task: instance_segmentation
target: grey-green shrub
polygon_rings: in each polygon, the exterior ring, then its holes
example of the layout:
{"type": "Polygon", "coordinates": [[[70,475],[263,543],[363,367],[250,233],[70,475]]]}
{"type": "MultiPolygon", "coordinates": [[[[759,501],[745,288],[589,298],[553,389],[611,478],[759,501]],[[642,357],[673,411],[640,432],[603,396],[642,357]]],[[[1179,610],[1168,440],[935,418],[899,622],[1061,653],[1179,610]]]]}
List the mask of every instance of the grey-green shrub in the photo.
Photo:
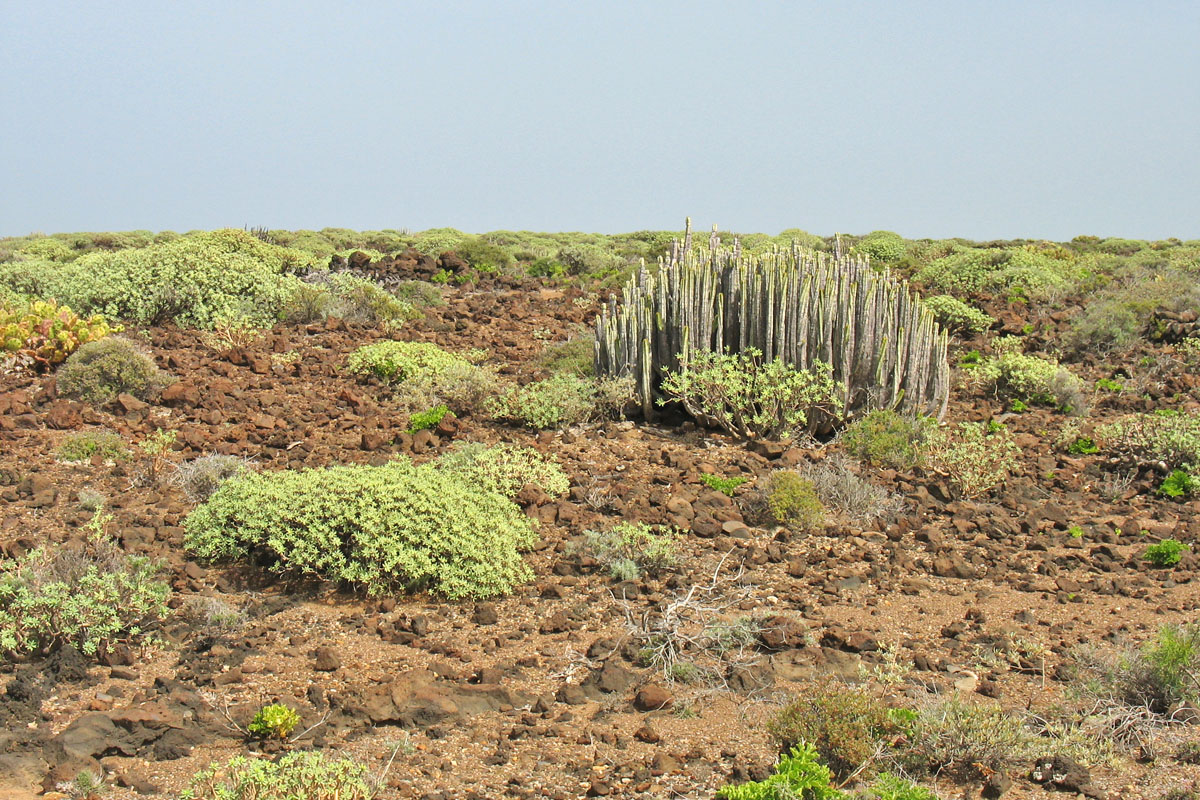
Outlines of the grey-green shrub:
{"type": "Polygon", "coordinates": [[[483,407],[486,401],[494,395],[498,385],[493,371],[472,363],[467,357],[441,349],[432,343],[385,341],[361,347],[350,355],[347,364],[352,374],[373,375],[393,388],[401,405],[410,410],[423,410],[445,404],[458,415],[469,414],[483,407]]]}
{"type": "Polygon", "coordinates": [[[225,481],[255,468],[253,462],[245,458],[231,455],[217,454],[209,454],[176,465],[171,483],[180,487],[192,502],[205,502],[225,481]]]}
{"type": "Polygon", "coordinates": [[[505,443],[488,446],[481,443],[472,442],[459,444],[441,456],[437,462],[439,467],[452,472],[466,480],[487,490],[496,492],[506,497],[515,498],[525,485],[532,484],[554,498],[568,492],[570,484],[569,478],[556,461],[531,448],[505,443]]]}
{"type": "Polygon", "coordinates": [[[533,429],[554,429],[587,421],[601,415],[598,402],[607,398],[607,405],[617,405],[610,392],[602,396],[601,389],[615,390],[618,396],[631,397],[631,385],[620,379],[602,384],[593,379],[569,373],[558,373],[544,380],[534,382],[522,387],[512,388],[492,399],[488,406],[491,413],[499,417],[516,420],[533,429]]]}
{"type": "Polygon", "coordinates": [[[536,541],[533,524],[510,499],[433,464],[415,466],[402,458],[381,466],[344,466],[283,472],[242,474],[224,483],[211,498],[185,518],[185,546],[205,559],[244,558],[254,554],[271,559],[279,572],[311,575],[356,586],[372,594],[398,589],[413,591],[428,590],[451,598],[486,597],[507,593],[532,575],[518,552],[536,541]]]}
{"type": "Polygon", "coordinates": [[[934,314],[936,321],[945,329],[953,333],[960,333],[975,335],[986,331],[996,322],[995,318],[951,295],[942,294],[924,298],[923,302],[934,314]]]}
{"type": "Polygon", "coordinates": [[[668,526],[653,526],[642,523],[622,522],[605,531],[586,531],[585,536],[586,547],[601,565],[605,567],[613,577],[619,580],[637,579],[643,572],[655,574],[676,564],[678,531],[668,526]]]}
{"type": "Polygon", "coordinates": [[[298,751],[285,754],[276,761],[237,755],[225,764],[211,764],[193,777],[189,788],[180,796],[180,800],[333,800],[370,800],[375,795],[370,786],[366,766],[349,759],[336,760],[318,751],[298,751]]]}
{"type": "Polygon", "coordinates": [[[1155,413],[1130,415],[1096,429],[1096,434],[1108,453],[1124,461],[1140,465],[1159,463],[1168,470],[1200,466],[1200,416],[1164,410],[1155,413]]]}
{"type": "Polygon", "coordinates": [[[983,359],[974,373],[976,378],[999,397],[1054,406],[1070,413],[1081,414],[1087,410],[1088,404],[1082,384],[1076,376],[1052,358],[1023,354],[1021,341],[1015,337],[1002,337],[994,343],[996,355],[983,359]]]}
{"type": "Polygon", "coordinates": [[[122,460],[129,457],[129,450],[124,440],[119,434],[106,430],[91,430],[69,434],[56,450],[56,457],[62,461],[71,462],[89,461],[95,454],[106,460],[122,460]]]}
{"type": "Polygon", "coordinates": [[[1068,288],[1079,272],[1075,257],[1071,252],[1054,246],[1027,245],[1009,248],[958,248],[951,254],[934,261],[917,272],[916,279],[938,290],[968,292],[1003,291],[1018,292],[1030,297],[1043,296],[1052,291],[1068,288]]]}
{"type": "Polygon", "coordinates": [[[920,464],[923,460],[935,423],[927,417],[909,417],[890,410],[875,410],[849,425],[842,435],[841,442],[849,454],[860,460],[876,465],[901,469],[909,469],[920,464]]]}
{"type": "Polygon", "coordinates": [[[115,335],[83,345],[68,357],[56,374],[58,391],[65,396],[76,397],[92,403],[104,404],[124,392],[141,399],[150,397],[174,381],[173,377],[158,368],[151,356],[130,340],[115,335]]]}

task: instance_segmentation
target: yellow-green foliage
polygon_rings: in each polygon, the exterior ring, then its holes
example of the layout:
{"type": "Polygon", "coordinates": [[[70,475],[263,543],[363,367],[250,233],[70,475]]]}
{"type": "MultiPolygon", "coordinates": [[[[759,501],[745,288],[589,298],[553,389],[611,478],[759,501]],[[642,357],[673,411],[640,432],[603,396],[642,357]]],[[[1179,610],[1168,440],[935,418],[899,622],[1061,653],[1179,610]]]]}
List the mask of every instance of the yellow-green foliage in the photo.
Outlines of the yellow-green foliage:
{"type": "Polygon", "coordinates": [[[366,767],[349,759],[333,760],[318,751],[298,751],[285,754],[276,761],[237,756],[224,765],[213,764],[193,776],[190,788],[180,796],[180,800],[371,800],[373,792],[368,784],[366,767]]]}
{"type": "Polygon", "coordinates": [[[95,534],[82,543],[35,550],[15,561],[0,562],[0,655],[35,653],[60,644],[71,644],[90,656],[116,642],[135,639],[167,613],[168,585],[158,579],[159,568],[144,557],[126,555],[117,544],[99,532],[107,518],[97,511],[95,534]]]}
{"type": "Polygon", "coordinates": [[[958,248],[950,255],[937,259],[920,270],[915,277],[918,281],[943,291],[978,292],[1002,290],[1020,292],[1032,297],[1044,294],[1049,291],[1068,287],[1078,273],[1074,253],[1061,247],[1042,245],[1027,245],[1022,247],[1000,248],[958,248]]]}
{"type": "Polygon", "coordinates": [[[1200,469],[1200,416],[1170,411],[1161,411],[1156,413],[1131,415],[1097,429],[1096,434],[1107,451],[1121,458],[1138,463],[1162,462],[1169,470],[1190,467],[1200,469]]]}
{"type": "Polygon", "coordinates": [[[558,373],[544,380],[531,383],[523,387],[513,388],[491,400],[488,407],[490,411],[497,416],[517,420],[533,429],[545,429],[558,428],[588,420],[596,414],[597,381],[570,373],[558,373]]]}
{"type": "Polygon", "coordinates": [[[984,312],[950,295],[941,294],[924,298],[923,302],[933,313],[938,323],[944,328],[952,332],[973,335],[981,333],[989,329],[996,320],[984,312]]]}
{"type": "Polygon", "coordinates": [[[286,740],[300,723],[300,716],[296,711],[288,706],[277,703],[265,706],[258,711],[247,727],[249,732],[263,738],[275,738],[286,740]]]}
{"type": "Polygon", "coordinates": [[[853,249],[870,257],[872,263],[885,264],[892,264],[903,258],[907,249],[907,243],[905,239],[895,232],[881,230],[872,232],[864,236],[855,244],[853,249]]]}
{"type": "Polygon", "coordinates": [[[69,434],[56,450],[56,458],[66,462],[78,462],[89,461],[95,454],[106,460],[123,460],[129,457],[129,451],[123,438],[117,433],[106,430],[93,430],[69,434]]]}
{"type": "Polygon", "coordinates": [[[1082,412],[1086,406],[1086,400],[1082,395],[1082,385],[1078,378],[1052,358],[1023,354],[1021,341],[1016,337],[1000,337],[995,343],[996,355],[982,360],[975,372],[977,378],[999,397],[1062,407],[1067,411],[1082,412]]]}
{"type": "Polygon", "coordinates": [[[470,365],[469,361],[462,356],[446,351],[431,343],[418,342],[386,341],[360,347],[348,357],[347,366],[352,373],[373,375],[387,383],[396,383],[436,376],[455,366],[470,365]]]}
{"type": "Polygon", "coordinates": [[[895,732],[895,727],[888,715],[885,706],[867,694],[856,690],[833,687],[822,687],[800,695],[777,713],[768,725],[768,730],[784,752],[799,745],[810,744],[837,777],[844,779],[868,762],[889,733],[895,732]]]}
{"type": "Polygon", "coordinates": [[[173,382],[174,378],[158,368],[153,359],[134,343],[124,338],[113,336],[83,345],[70,356],[56,374],[59,393],[95,403],[106,403],[123,392],[144,399],[173,382]]]}
{"type": "Polygon", "coordinates": [[[1001,427],[990,430],[984,423],[964,422],[958,425],[956,431],[940,430],[935,433],[930,459],[936,467],[948,473],[951,482],[963,497],[972,498],[986,493],[1003,483],[1007,477],[1015,471],[1020,450],[1008,429],[1001,427]]]}
{"type": "Polygon", "coordinates": [[[478,443],[467,443],[459,445],[439,458],[438,463],[442,468],[452,471],[466,480],[507,497],[514,498],[526,484],[533,484],[552,497],[557,497],[566,493],[570,485],[569,479],[558,463],[531,448],[505,443],[489,446],[478,443]]]}
{"type": "Polygon", "coordinates": [[[4,352],[28,356],[41,365],[54,365],[62,362],[82,344],[100,339],[121,329],[109,325],[102,316],[96,315],[86,319],[81,318],[65,305],[60,306],[54,301],[35,300],[27,303],[0,304],[0,343],[4,352]]]}
{"type": "Polygon", "coordinates": [[[386,341],[358,348],[348,359],[348,368],[353,374],[375,376],[394,389],[396,402],[408,410],[425,410],[444,404],[458,415],[469,414],[479,409],[496,391],[497,381],[493,370],[472,363],[466,356],[446,351],[430,343],[386,341]]]}
{"type": "Polygon", "coordinates": [[[818,497],[814,483],[793,471],[778,471],[770,476],[764,491],[766,504],[774,521],[795,527],[803,531],[815,531],[823,528],[825,520],[825,509],[818,497]]]}
{"type": "Polygon", "coordinates": [[[380,466],[346,466],[272,473],[246,473],[230,479],[185,519],[185,545],[200,557],[211,559],[244,558],[254,553],[274,560],[277,571],[312,575],[361,587],[373,595],[393,589],[428,590],[453,598],[486,597],[507,593],[532,575],[518,553],[536,541],[532,523],[511,500],[434,464],[415,466],[403,459],[380,466]]]}
{"type": "Polygon", "coordinates": [[[920,464],[935,424],[931,419],[923,417],[908,417],[891,410],[883,409],[871,412],[848,426],[841,439],[848,453],[862,461],[898,469],[908,469],[920,464]]]}
{"type": "Polygon", "coordinates": [[[217,321],[242,316],[265,325],[273,324],[300,283],[291,273],[313,265],[311,254],[267,244],[245,231],[229,229],[188,235],[165,243],[116,251],[94,251],[66,264],[44,261],[0,264],[0,282],[18,291],[47,298],[52,297],[88,313],[101,313],[110,318],[148,322],[172,319],[179,324],[210,329],[217,321]],[[36,264],[36,276],[28,274],[30,264],[36,264]]]}
{"type": "Polygon", "coordinates": [[[452,251],[470,236],[459,230],[452,228],[437,228],[423,231],[415,234],[412,246],[419,252],[425,255],[437,256],[448,251],[452,251]]]}

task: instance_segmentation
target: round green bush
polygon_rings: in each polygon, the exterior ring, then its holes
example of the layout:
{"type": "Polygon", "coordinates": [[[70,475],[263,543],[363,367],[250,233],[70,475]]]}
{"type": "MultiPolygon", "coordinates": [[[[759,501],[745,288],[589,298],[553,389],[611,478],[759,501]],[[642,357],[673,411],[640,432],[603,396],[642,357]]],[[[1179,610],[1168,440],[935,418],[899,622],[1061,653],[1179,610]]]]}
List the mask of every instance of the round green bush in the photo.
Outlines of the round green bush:
{"type": "Polygon", "coordinates": [[[57,373],[57,388],[61,394],[100,404],[108,402],[122,392],[143,399],[149,397],[175,380],[157,367],[153,359],[134,343],[121,337],[110,336],[103,339],[85,344],[69,356],[57,373]]]}
{"type": "Polygon", "coordinates": [[[340,466],[309,470],[243,474],[224,483],[213,496],[185,519],[185,546],[200,557],[211,559],[243,558],[255,555],[273,560],[277,571],[312,575],[361,587],[371,595],[391,590],[428,590],[453,598],[504,595],[532,575],[518,553],[536,541],[532,522],[513,501],[434,464],[415,466],[403,459],[380,466],[340,466]]]}
{"type": "Polygon", "coordinates": [[[434,344],[421,342],[385,341],[361,347],[349,356],[347,366],[352,373],[373,375],[388,383],[400,383],[420,377],[436,376],[457,365],[469,365],[467,359],[442,349],[434,344]]]}
{"type": "Polygon", "coordinates": [[[766,505],[775,521],[781,524],[793,525],[802,530],[809,531],[818,530],[824,526],[825,518],[825,509],[818,496],[814,484],[794,471],[779,471],[772,475],[765,490],[766,505]]]}
{"type": "Polygon", "coordinates": [[[898,469],[908,469],[920,464],[934,424],[930,419],[921,417],[914,418],[904,416],[892,410],[876,410],[851,424],[841,438],[849,454],[862,461],[898,469]]]}

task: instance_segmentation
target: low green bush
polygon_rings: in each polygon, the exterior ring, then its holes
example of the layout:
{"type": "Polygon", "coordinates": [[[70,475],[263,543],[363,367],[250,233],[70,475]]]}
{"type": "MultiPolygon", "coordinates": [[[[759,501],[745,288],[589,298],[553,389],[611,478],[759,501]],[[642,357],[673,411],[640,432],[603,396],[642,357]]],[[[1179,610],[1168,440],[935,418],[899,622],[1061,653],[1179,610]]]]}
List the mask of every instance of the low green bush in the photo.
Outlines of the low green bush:
{"type": "Polygon", "coordinates": [[[1191,465],[1200,465],[1200,417],[1190,414],[1168,413],[1151,413],[1130,415],[1098,428],[1096,434],[1103,444],[1106,451],[1120,460],[1137,464],[1161,464],[1168,470],[1184,469],[1191,465]]]}
{"type": "Polygon", "coordinates": [[[820,763],[817,749],[807,743],[799,743],[781,757],[773,775],[762,781],[753,781],[736,785],[727,785],[718,789],[717,796],[726,800],[821,800],[844,800],[849,796],[832,785],[832,772],[828,767],[820,763]]]}
{"type": "Polygon", "coordinates": [[[1143,556],[1146,561],[1158,567],[1169,567],[1177,565],[1182,559],[1183,555],[1189,548],[1176,539],[1168,538],[1156,544],[1147,547],[1143,556]]]}
{"type": "Polygon", "coordinates": [[[615,525],[608,531],[588,531],[585,535],[586,546],[595,558],[618,580],[632,580],[638,578],[643,572],[655,574],[676,564],[678,531],[668,526],[651,526],[643,523],[623,522],[615,525]]]}
{"type": "Polygon", "coordinates": [[[328,285],[332,298],[325,315],[338,317],[347,321],[371,324],[383,324],[398,328],[405,321],[419,318],[423,315],[413,305],[398,298],[372,280],[347,273],[338,273],[329,278],[328,285]]]}
{"type": "Polygon", "coordinates": [[[494,394],[498,385],[493,371],[472,363],[467,357],[444,350],[431,343],[417,342],[384,341],[361,347],[348,357],[348,368],[353,374],[374,376],[393,388],[400,405],[409,409],[426,410],[443,404],[460,416],[469,414],[483,407],[494,394]]]}
{"type": "Polygon", "coordinates": [[[970,336],[977,335],[987,330],[996,322],[995,318],[955,297],[943,294],[924,298],[923,302],[933,313],[936,320],[943,328],[952,333],[958,333],[970,336]]]}
{"type": "Polygon", "coordinates": [[[570,485],[569,478],[556,461],[531,448],[505,443],[488,446],[481,443],[464,443],[456,446],[437,459],[439,467],[452,472],[471,483],[510,498],[515,498],[528,483],[536,486],[552,498],[566,494],[570,485]]]}
{"type": "Polygon", "coordinates": [[[799,695],[775,715],[766,727],[784,753],[798,746],[810,745],[838,779],[843,780],[857,772],[868,777],[875,772],[871,761],[888,737],[898,731],[885,706],[864,692],[832,686],[823,686],[799,695]]]}
{"type": "Polygon", "coordinates": [[[1200,672],[1200,622],[1183,626],[1168,625],[1161,628],[1156,636],[1139,647],[1116,649],[1082,645],[1073,650],[1062,671],[1074,691],[1086,701],[1097,718],[1111,726],[1110,734],[1124,745],[1139,745],[1147,742],[1147,726],[1170,716],[1183,702],[1193,703],[1200,699],[1200,687],[1196,677],[1200,672]]]}
{"type": "Polygon", "coordinates": [[[1175,469],[1163,481],[1159,488],[1160,494],[1171,497],[1183,497],[1195,494],[1200,494],[1200,478],[1193,475],[1186,469],[1175,469]]]}
{"type": "Polygon", "coordinates": [[[426,430],[435,428],[439,425],[449,412],[449,408],[445,405],[440,405],[436,407],[422,412],[416,412],[410,415],[408,432],[412,434],[422,430],[426,430]]]}
{"type": "Polygon", "coordinates": [[[747,478],[741,476],[737,476],[726,478],[720,476],[701,472],[700,481],[710,488],[725,494],[731,497],[735,495],[735,490],[740,486],[747,482],[747,478]]]}
{"type": "Polygon", "coordinates": [[[871,483],[857,474],[858,465],[840,454],[833,454],[820,462],[805,464],[800,471],[801,476],[812,486],[816,496],[824,508],[834,510],[864,527],[878,518],[890,523],[903,513],[904,503],[901,497],[871,483]]]}
{"type": "Polygon", "coordinates": [[[238,756],[223,765],[214,764],[194,775],[189,788],[180,796],[180,800],[370,800],[374,795],[369,783],[366,767],[349,759],[334,760],[317,751],[299,751],[284,754],[276,761],[238,756]]]}
{"type": "Polygon", "coordinates": [[[158,368],[153,359],[139,346],[127,339],[111,336],[82,346],[67,359],[57,372],[57,389],[63,396],[79,398],[92,403],[101,404],[109,402],[122,392],[141,399],[147,399],[175,380],[158,368]]]}
{"type": "Polygon", "coordinates": [[[910,469],[922,463],[933,430],[936,426],[933,420],[925,417],[909,417],[887,409],[871,412],[848,426],[840,439],[849,454],[862,461],[876,465],[900,469],[910,469]]]}
{"type": "Polygon", "coordinates": [[[276,703],[265,706],[258,711],[247,727],[248,732],[264,739],[272,738],[286,740],[300,723],[300,716],[295,710],[285,705],[276,703]]]}
{"type": "Polygon", "coordinates": [[[107,461],[118,461],[128,459],[130,452],[123,438],[114,432],[105,430],[94,430],[69,434],[56,450],[56,456],[59,460],[67,462],[80,462],[89,461],[95,454],[107,461]]]}
{"type": "Polygon", "coordinates": [[[853,250],[863,254],[869,256],[873,264],[888,265],[898,262],[905,256],[907,249],[907,241],[895,232],[879,230],[865,235],[854,245],[853,250]]]}
{"type": "Polygon", "coordinates": [[[915,277],[919,282],[942,291],[975,292],[1006,291],[1020,296],[1041,297],[1053,291],[1069,288],[1079,271],[1074,254],[1058,246],[1027,245],[1019,247],[990,248],[956,247],[952,253],[933,261],[918,271],[915,277]]]}
{"type": "Polygon", "coordinates": [[[395,384],[441,374],[451,367],[471,363],[462,356],[446,351],[434,344],[421,342],[385,341],[357,348],[349,357],[347,362],[350,372],[357,374],[370,374],[387,383],[395,384]]]}
{"type": "Polygon", "coordinates": [[[621,378],[593,379],[570,373],[563,372],[522,387],[512,388],[492,399],[488,407],[495,416],[518,421],[535,430],[560,428],[598,418],[618,415],[632,396],[632,381],[621,378]]]}
{"type": "Polygon", "coordinates": [[[588,334],[563,342],[546,345],[538,360],[540,366],[554,373],[566,373],[586,377],[594,377],[594,336],[588,334]]]}
{"type": "Polygon", "coordinates": [[[951,483],[962,497],[971,498],[983,495],[1000,485],[1017,469],[1020,450],[1009,431],[1001,426],[993,429],[979,422],[962,422],[954,429],[936,431],[932,441],[930,460],[935,467],[947,473],[951,483]]]}
{"type": "Polygon", "coordinates": [[[760,494],[763,505],[770,521],[796,528],[804,532],[818,532],[824,528],[826,511],[812,482],[795,471],[776,471],[769,476],[760,494]]]}
{"type": "MultiPolygon", "coordinates": [[[[97,655],[116,643],[138,639],[167,614],[168,585],[159,578],[160,568],[145,557],[127,555],[118,545],[97,529],[85,542],[37,549],[14,561],[0,562],[0,653],[27,654],[45,652],[57,645],[71,645],[88,655],[97,655]]],[[[97,510],[95,524],[102,528],[107,516],[97,510]]]]}
{"type": "Polygon", "coordinates": [[[1023,354],[1021,341],[1015,337],[1003,337],[995,341],[996,355],[982,360],[976,372],[977,379],[1001,398],[1057,407],[1069,413],[1079,414],[1088,410],[1082,382],[1068,370],[1051,358],[1023,354]]]}
{"type": "Polygon", "coordinates": [[[246,558],[254,555],[273,563],[278,572],[311,575],[360,587],[373,595],[396,589],[411,591],[427,590],[453,598],[505,595],[532,575],[519,553],[536,541],[532,522],[513,501],[434,464],[415,466],[402,458],[381,466],[343,466],[271,473],[247,473],[231,479],[184,520],[186,547],[204,559],[246,558]]]}
{"type": "Polygon", "coordinates": [[[699,421],[723,428],[733,434],[747,438],[778,438],[802,431],[807,426],[814,410],[831,408],[835,395],[831,367],[818,361],[811,369],[799,369],[779,359],[764,361],[761,351],[749,349],[742,353],[720,354],[709,351],[701,351],[681,360],[679,371],[665,375],[661,387],[668,398],[679,401],[688,412],[699,421]]]}
{"type": "Polygon", "coordinates": [[[980,767],[997,771],[1037,755],[1033,750],[1036,738],[1020,716],[1006,712],[996,704],[969,702],[956,697],[931,699],[919,711],[915,721],[907,733],[908,743],[904,759],[914,771],[936,774],[944,773],[962,776],[977,774],[980,767]]]}

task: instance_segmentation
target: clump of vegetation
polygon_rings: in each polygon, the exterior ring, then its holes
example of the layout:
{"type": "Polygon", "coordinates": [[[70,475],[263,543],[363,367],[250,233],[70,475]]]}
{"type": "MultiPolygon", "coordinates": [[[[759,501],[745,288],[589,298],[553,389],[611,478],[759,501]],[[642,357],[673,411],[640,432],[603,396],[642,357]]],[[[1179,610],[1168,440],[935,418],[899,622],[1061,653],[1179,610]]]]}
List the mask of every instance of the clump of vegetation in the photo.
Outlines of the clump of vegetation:
{"type": "Polygon", "coordinates": [[[612,378],[597,380],[570,373],[563,372],[525,386],[511,389],[493,398],[489,406],[490,412],[499,417],[516,420],[535,430],[559,428],[618,413],[632,397],[632,383],[628,379],[612,378]]]}
{"type": "Polygon", "coordinates": [[[98,404],[107,403],[123,392],[143,400],[152,396],[175,380],[158,368],[152,357],[131,341],[120,337],[111,336],[82,346],[69,357],[57,372],[57,386],[61,394],[98,404]]]}
{"type": "Polygon", "coordinates": [[[296,322],[305,323],[336,317],[351,322],[399,327],[407,320],[419,318],[421,313],[414,304],[385,289],[374,281],[354,274],[317,272],[309,275],[305,283],[298,287],[289,300],[283,312],[284,317],[296,322]]]}
{"type": "Polygon", "coordinates": [[[533,449],[506,443],[489,446],[479,443],[465,443],[457,446],[440,457],[437,462],[440,468],[454,473],[468,482],[510,498],[515,498],[524,486],[532,484],[553,498],[566,494],[570,485],[569,478],[557,462],[533,449]]]}
{"type": "Polygon", "coordinates": [[[676,563],[678,531],[668,526],[652,526],[641,523],[621,522],[604,532],[588,531],[585,535],[586,546],[598,561],[618,580],[635,580],[644,572],[654,574],[672,566],[676,563]]]}
{"type": "Polygon", "coordinates": [[[1159,492],[1166,496],[1178,498],[1200,493],[1200,478],[1193,475],[1186,469],[1176,469],[1163,481],[1159,488],[1159,492]]]}
{"type": "Polygon", "coordinates": [[[589,334],[576,337],[564,342],[546,345],[539,357],[539,365],[553,373],[566,373],[586,377],[595,376],[594,361],[594,336],[589,334]]]}
{"type": "Polygon", "coordinates": [[[832,772],[828,767],[820,763],[818,750],[809,743],[799,743],[781,757],[774,774],[762,781],[754,781],[736,785],[727,785],[718,790],[717,796],[729,800],[783,800],[787,798],[796,798],[800,800],[843,800],[847,795],[832,785],[832,772]]]}
{"type": "Polygon", "coordinates": [[[991,292],[1007,292],[1010,296],[1030,298],[1045,296],[1055,291],[1068,288],[1078,274],[1074,253],[1055,245],[1037,244],[1013,248],[990,248],[956,247],[952,253],[933,261],[919,270],[915,276],[916,280],[939,290],[970,293],[991,292]]]}
{"type": "Polygon", "coordinates": [[[25,358],[40,368],[48,368],[61,363],[81,345],[98,340],[120,330],[120,326],[110,326],[102,316],[96,315],[86,319],[80,317],[69,308],[54,301],[33,300],[28,302],[0,302],[0,352],[7,353],[20,360],[25,358]]]}
{"type": "Polygon", "coordinates": [[[190,787],[181,796],[181,800],[334,800],[371,800],[374,794],[369,785],[365,766],[349,759],[333,760],[317,751],[301,751],[284,754],[278,761],[237,756],[224,765],[211,765],[194,776],[190,787]]]}
{"type": "Polygon", "coordinates": [[[295,710],[285,705],[276,703],[265,706],[258,711],[247,727],[248,732],[256,736],[266,739],[273,738],[286,740],[300,723],[300,716],[295,710]]]}
{"type": "Polygon", "coordinates": [[[876,410],[853,422],[842,434],[841,441],[850,455],[864,462],[897,469],[910,469],[921,464],[935,424],[931,418],[905,416],[891,410],[876,410]]]}
{"type": "Polygon", "coordinates": [[[867,234],[858,240],[853,247],[854,251],[868,256],[874,264],[890,265],[900,261],[905,255],[907,248],[907,241],[898,234],[890,231],[879,230],[867,234]]]}
{"type": "Polygon", "coordinates": [[[1053,406],[1073,414],[1083,414],[1088,406],[1081,381],[1068,370],[1052,359],[1023,354],[1021,341],[1015,337],[1002,337],[995,342],[996,355],[985,359],[980,364],[976,373],[978,380],[987,386],[999,397],[1030,403],[1053,406]]]}
{"type": "Polygon", "coordinates": [[[811,483],[818,498],[825,508],[833,509],[861,525],[878,518],[891,522],[903,511],[903,499],[873,484],[856,474],[854,462],[839,454],[835,454],[821,462],[805,465],[801,471],[802,476],[811,483]]]}
{"type": "Polygon", "coordinates": [[[935,433],[930,455],[931,462],[939,469],[947,473],[951,482],[960,495],[967,498],[974,498],[987,493],[1003,483],[1017,468],[1017,457],[1021,452],[1009,431],[1001,426],[990,426],[977,422],[962,422],[954,431],[940,430],[935,433]]]}
{"type": "Polygon", "coordinates": [[[717,475],[706,473],[701,473],[700,478],[701,482],[713,490],[718,491],[732,497],[738,487],[746,483],[748,479],[742,476],[737,476],[726,478],[717,475]]]}
{"type": "Polygon", "coordinates": [[[473,363],[465,356],[444,350],[430,343],[386,341],[360,347],[348,357],[348,368],[354,374],[374,376],[395,389],[402,406],[424,410],[444,404],[458,415],[469,414],[478,409],[493,395],[497,385],[494,373],[473,363]]]}
{"type": "Polygon", "coordinates": [[[381,466],[345,466],[270,473],[246,473],[229,480],[184,520],[185,546],[202,558],[217,559],[256,557],[272,562],[278,572],[310,575],[363,588],[372,596],[388,590],[432,591],[450,598],[479,598],[509,593],[532,575],[519,553],[536,542],[533,523],[511,500],[434,464],[415,466],[402,458],[381,466]]]}
{"type": "Polygon", "coordinates": [[[855,773],[869,775],[874,772],[867,763],[874,759],[888,737],[898,732],[896,723],[882,704],[866,693],[846,688],[823,686],[800,695],[779,711],[768,724],[768,730],[784,752],[806,744],[811,746],[840,781],[855,773]]]}
{"type": "Polygon", "coordinates": [[[1168,470],[1183,469],[1190,465],[1200,465],[1200,419],[1197,415],[1161,412],[1131,415],[1097,429],[1096,434],[1104,444],[1106,450],[1121,460],[1138,466],[1152,464],[1168,470]]]}
{"type": "Polygon", "coordinates": [[[751,519],[762,519],[794,528],[802,532],[818,532],[824,528],[826,511],[811,480],[801,476],[797,471],[781,470],[771,474],[757,493],[746,501],[747,511],[751,519]]]}
{"type": "Polygon", "coordinates": [[[410,415],[408,432],[411,434],[422,430],[435,429],[450,412],[446,405],[440,405],[424,412],[416,412],[410,415]]]}
{"type": "Polygon", "coordinates": [[[1183,554],[1190,548],[1174,538],[1167,538],[1156,544],[1148,546],[1143,556],[1146,561],[1158,567],[1172,567],[1178,564],[1182,559],[1183,554]]]}
{"type": "Polygon", "coordinates": [[[198,503],[206,501],[226,481],[247,471],[255,469],[254,463],[248,459],[231,455],[210,454],[176,465],[172,482],[181,488],[190,501],[198,503]]]}
{"type": "Polygon", "coordinates": [[[69,434],[56,450],[56,456],[59,460],[67,462],[82,462],[89,461],[96,455],[106,461],[120,461],[129,458],[129,451],[123,438],[117,433],[106,430],[93,430],[69,434]]]}
{"type": "Polygon", "coordinates": [[[1032,756],[1031,747],[1035,737],[1020,717],[1007,713],[997,705],[986,703],[972,703],[953,697],[931,700],[917,714],[907,734],[909,742],[904,758],[915,770],[963,775],[976,773],[981,769],[999,770],[1013,763],[1032,756]]]}
{"type": "Polygon", "coordinates": [[[982,333],[990,328],[996,322],[995,318],[982,311],[951,295],[944,294],[926,297],[923,302],[934,314],[936,320],[943,328],[953,333],[959,333],[971,336],[982,333]]]}
{"type": "Polygon", "coordinates": [[[96,655],[116,643],[137,639],[166,615],[169,586],[159,578],[160,568],[145,557],[127,555],[103,530],[111,516],[97,510],[85,541],[62,546],[37,549],[16,560],[0,562],[0,653],[25,654],[44,652],[58,645],[72,645],[85,654],[96,655]]]}
{"type": "Polygon", "coordinates": [[[666,374],[661,389],[670,398],[678,401],[697,420],[746,438],[780,438],[805,430],[816,411],[830,409],[836,395],[831,367],[818,361],[810,369],[799,369],[778,358],[765,362],[760,351],[748,349],[741,353],[721,354],[703,350],[681,359],[679,371],[666,374]]]}

